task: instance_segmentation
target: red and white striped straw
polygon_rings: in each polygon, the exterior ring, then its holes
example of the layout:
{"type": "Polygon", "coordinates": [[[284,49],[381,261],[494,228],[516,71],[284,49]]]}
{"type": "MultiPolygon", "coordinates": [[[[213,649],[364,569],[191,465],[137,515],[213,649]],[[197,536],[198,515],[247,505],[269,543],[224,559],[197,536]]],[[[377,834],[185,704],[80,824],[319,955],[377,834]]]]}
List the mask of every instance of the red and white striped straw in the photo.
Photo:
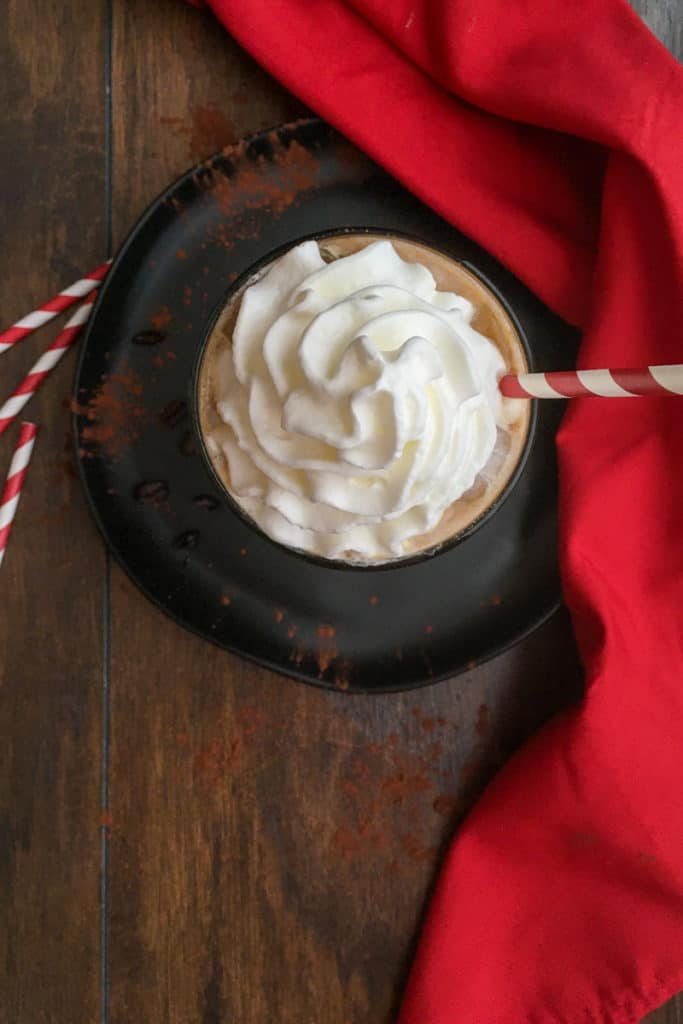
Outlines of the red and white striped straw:
{"type": "Polygon", "coordinates": [[[22,423],[17,444],[13,454],[5,484],[0,501],[0,564],[2,564],[17,508],[23,487],[28,465],[30,461],[38,428],[33,422],[22,423]]]}
{"type": "Polygon", "coordinates": [[[507,375],[501,378],[499,386],[504,396],[517,398],[543,398],[558,399],[591,396],[610,397],[630,397],[660,395],[683,395],[683,364],[648,366],[641,369],[600,369],[507,375]]]}
{"type": "Polygon", "coordinates": [[[28,402],[76,339],[89,316],[95,299],[95,294],[91,294],[68,321],[65,327],[34,365],[10,397],[0,408],[0,435],[5,431],[28,402]]]}
{"type": "Polygon", "coordinates": [[[108,272],[111,264],[111,259],[62,291],[56,296],[17,322],[12,326],[0,334],[0,354],[6,351],[18,342],[69,308],[75,303],[89,294],[98,287],[108,272]]]}

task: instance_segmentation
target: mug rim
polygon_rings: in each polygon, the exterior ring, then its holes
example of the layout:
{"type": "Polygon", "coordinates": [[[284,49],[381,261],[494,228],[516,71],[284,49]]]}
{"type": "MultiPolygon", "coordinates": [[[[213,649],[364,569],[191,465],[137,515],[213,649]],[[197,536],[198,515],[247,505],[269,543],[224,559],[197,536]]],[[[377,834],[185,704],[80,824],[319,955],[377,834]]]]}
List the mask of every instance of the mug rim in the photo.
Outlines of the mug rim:
{"type": "Polygon", "coordinates": [[[535,437],[537,422],[537,400],[529,399],[531,404],[526,439],[516,464],[506,483],[494,500],[478,517],[457,533],[431,548],[379,563],[366,563],[326,557],[295,548],[273,539],[248,515],[223,482],[213,462],[201,427],[199,393],[202,367],[211,337],[221,315],[237,292],[262,270],[290,250],[307,241],[350,235],[374,235],[403,240],[422,246],[448,258],[468,271],[495,297],[512,323],[525,355],[529,371],[533,370],[533,356],[526,333],[514,311],[496,286],[481,271],[468,261],[452,256],[410,233],[382,228],[345,226],[340,228],[308,233],[274,248],[251,264],[230,284],[205,321],[195,357],[190,380],[190,416],[193,430],[203,462],[222,497],[246,525],[256,532],[258,536],[276,547],[319,567],[336,570],[385,572],[410,567],[448,552],[479,530],[502,508],[522,475],[535,437]]]}

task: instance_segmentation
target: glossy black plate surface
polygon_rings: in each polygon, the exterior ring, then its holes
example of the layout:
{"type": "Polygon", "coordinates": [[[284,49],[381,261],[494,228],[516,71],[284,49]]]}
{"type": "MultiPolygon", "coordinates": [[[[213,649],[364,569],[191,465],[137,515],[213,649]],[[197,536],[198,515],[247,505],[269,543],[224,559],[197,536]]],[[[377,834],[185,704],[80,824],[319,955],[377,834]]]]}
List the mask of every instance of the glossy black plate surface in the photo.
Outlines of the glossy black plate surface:
{"type": "Polygon", "coordinates": [[[570,368],[576,350],[577,334],[551,313],[508,271],[420,202],[322,122],[313,119],[256,136],[191,170],[152,205],[124,244],[103,287],[90,323],[77,371],[74,422],[83,484],[98,523],[114,555],[146,594],[183,625],[222,646],[307,682],[349,690],[373,692],[421,685],[455,673],[506,648],[545,619],[560,602],[556,544],[556,483],[554,436],[564,403],[538,403],[534,442],[518,482],[501,508],[470,537],[429,559],[397,567],[358,570],[325,565],[299,557],[264,538],[224,501],[201,455],[191,415],[193,371],[208,320],[230,282],[271,251],[311,233],[348,228],[388,230],[409,234],[464,261],[500,294],[521,329],[536,367],[570,368]]]}

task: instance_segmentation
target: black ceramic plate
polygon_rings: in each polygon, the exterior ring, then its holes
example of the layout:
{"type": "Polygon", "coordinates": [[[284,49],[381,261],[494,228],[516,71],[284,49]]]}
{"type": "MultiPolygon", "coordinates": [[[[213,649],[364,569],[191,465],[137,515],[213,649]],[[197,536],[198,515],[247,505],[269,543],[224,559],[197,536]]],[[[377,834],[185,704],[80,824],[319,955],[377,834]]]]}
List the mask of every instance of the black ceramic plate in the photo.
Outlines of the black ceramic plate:
{"type": "Polygon", "coordinates": [[[191,414],[193,369],[208,319],[233,280],[270,251],[310,233],[361,227],[408,233],[464,261],[502,296],[527,342],[536,366],[558,368],[571,367],[577,337],[504,268],[418,201],[323,122],[311,120],[258,135],[191,170],[153,204],[122,247],[97,300],[77,369],[74,423],[83,483],[97,522],[115,556],[145,593],[180,623],[220,645],[303,681],[355,691],[381,691],[412,687],[452,675],[505,649],[544,620],[557,607],[555,433],[563,403],[538,403],[534,442],[521,476],[497,513],[464,541],[422,562],[392,568],[350,569],[308,561],[270,542],[223,501],[199,451],[191,414]]]}

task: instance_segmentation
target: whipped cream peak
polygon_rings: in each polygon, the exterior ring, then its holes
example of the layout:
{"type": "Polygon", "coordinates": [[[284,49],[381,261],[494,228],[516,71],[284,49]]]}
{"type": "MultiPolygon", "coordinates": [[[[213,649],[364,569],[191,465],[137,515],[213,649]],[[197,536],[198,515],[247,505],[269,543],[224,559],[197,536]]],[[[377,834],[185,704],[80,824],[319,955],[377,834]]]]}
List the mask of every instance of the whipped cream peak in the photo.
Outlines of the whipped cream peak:
{"type": "Polygon", "coordinates": [[[223,426],[206,437],[210,452],[224,456],[229,470],[229,489],[252,519],[272,538],[288,546],[325,557],[377,562],[411,553],[410,541],[436,528],[448,507],[470,489],[496,447],[498,428],[508,417],[496,383],[506,368],[498,348],[470,325],[476,310],[466,298],[439,289],[429,268],[403,260],[390,241],[381,240],[327,263],[316,241],[304,242],[278,258],[244,289],[230,344],[223,349],[217,361],[216,408],[223,426]]]}

